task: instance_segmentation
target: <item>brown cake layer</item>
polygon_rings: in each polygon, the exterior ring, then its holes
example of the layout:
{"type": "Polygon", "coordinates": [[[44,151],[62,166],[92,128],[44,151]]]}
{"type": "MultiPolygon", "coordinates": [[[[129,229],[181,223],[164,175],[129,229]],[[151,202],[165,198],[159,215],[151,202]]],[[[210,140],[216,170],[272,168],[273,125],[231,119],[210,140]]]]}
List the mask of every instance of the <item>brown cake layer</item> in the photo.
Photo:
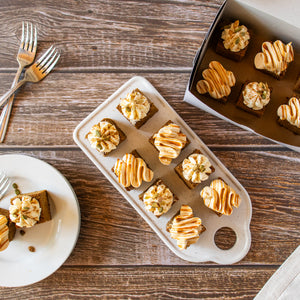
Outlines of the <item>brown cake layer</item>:
{"type": "MultiPolygon", "coordinates": [[[[162,180],[163,179],[158,178],[153,185],[149,186],[143,193],[139,195],[139,199],[142,201],[143,201],[143,197],[145,193],[146,193],[149,188],[155,185],[158,186],[162,184],[168,188],[169,188],[173,195],[173,200],[172,207],[173,205],[177,200],[178,202],[178,199],[176,195],[171,190],[162,180]]],[[[155,216],[158,218],[161,216],[155,216]]]]}
{"type": "Polygon", "coordinates": [[[270,75],[278,80],[280,80],[284,77],[287,70],[287,69],[283,71],[278,75],[274,73],[264,69],[257,69],[257,68],[255,69],[265,74],[270,75]]]}
{"type": "MultiPolygon", "coordinates": [[[[160,151],[156,148],[156,147],[154,143],[155,142],[154,135],[157,134],[160,129],[170,124],[176,124],[176,123],[170,120],[168,121],[162,126],[161,126],[159,130],[152,135],[149,139],[150,145],[151,143],[158,152],[160,151]]],[[[190,143],[189,139],[188,139],[186,135],[186,142],[185,146],[181,149],[182,152],[184,148],[185,149],[190,143]]]]}
{"type": "MultiPolygon", "coordinates": [[[[134,155],[137,158],[142,158],[145,162],[148,168],[151,169],[148,165],[144,158],[135,150],[133,150],[130,154],[134,155]]],[[[128,186],[130,187],[123,187],[128,191],[132,191],[130,190],[136,189],[132,186],[128,186]]],[[[111,169],[114,174],[118,177],[115,173],[114,171],[114,167],[113,165],[112,169],[111,169]]]]}
{"type": "Polygon", "coordinates": [[[11,203],[12,203],[14,199],[19,198],[21,199],[22,196],[29,196],[36,199],[39,202],[41,210],[39,222],[38,220],[37,224],[43,223],[47,221],[51,220],[51,216],[50,205],[48,196],[48,192],[45,190],[40,190],[42,191],[30,192],[32,193],[21,194],[11,199],[11,203]]]}
{"type": "Polygon", "coordinates": [[[296,81],[294,88],[294,90],[296,93],[300,93],[300,74],[299,74],[296,81]]]}
{"type": "Polygon", "coordinates": [[[1,208],[0,209],[0,215],[4,215],[7,219],[8,220],[7,224],[9,231],[9,236],[8,234],[9,241],[12,241],[15,235],[16,229],[15,223],[12,222],[9,217],[9,210],[8,210],[1,208]]]}
{"type": "MultiPolygon", "coordinates": [[[[243,91],[248,83],[253,82],[251,81],[246,81],[243,85],[241,89],[241,91],[238,99],[236,103],[236,107],[237,107],[241,109],[258,117],[261,117],[264,113],[267,106],[267,105],[263,107],[263,108],[259,110],[255,110],[251,108],[244,104],[243,91]]],[[[270,92],[271,95],[272,90],[269,86],[270,92]]]]}
{"type": "Polygon", "coordinates": [[[297,128],[299,127],[293,125],[286,120],[281,120],[279,117],[277,120],[280,125],[290,130],[296,134],[300,135],[300,128],[297,128]]]}
{"type": "MultiPolygon", "coordinates": [[[[186,184],[189,189],[193,189],[201,183],[195,183],[191,181],[186,180],[183,174],[183,169],[182,165],[183,161],[182,161],[175,167],[175,171],[183,182],[186,184]]],[[[191,153],[190,153],[186,158],[195,153],[199,154],[203,154],[202,153],[200,150],[196,149],[191,153]]],[[[210,167],[212,171],[211,173],[206,173],[209,177],[215,170],[216,169],[212,166],[210,167]]]]}
{"type": "Polygon", "coordinates": [[[237,52],[234,52],[229,49],[226,49],[224,46],[223,40],[221,37],[218,41],[216,48],[216,53],[217,53],[227,58],[231,59],[235,61],[241,61],[244,57],[247,51],[249,44],[243,49],[237,52]]]}
{"type": "MultiPolygon", "coordinates": [[[[150,108],[146,116],[142,119],[136,122],[134,126],[138,129],[148,121],[158,110],[154,104],[138,89],[136,89],[131,92],[139,92],[146,97],[150,104],[150,108]]],[[[123,114],[120,104],[117,107],[117,108],[122,115],[132,124],[127,117],[123,114]]]]}

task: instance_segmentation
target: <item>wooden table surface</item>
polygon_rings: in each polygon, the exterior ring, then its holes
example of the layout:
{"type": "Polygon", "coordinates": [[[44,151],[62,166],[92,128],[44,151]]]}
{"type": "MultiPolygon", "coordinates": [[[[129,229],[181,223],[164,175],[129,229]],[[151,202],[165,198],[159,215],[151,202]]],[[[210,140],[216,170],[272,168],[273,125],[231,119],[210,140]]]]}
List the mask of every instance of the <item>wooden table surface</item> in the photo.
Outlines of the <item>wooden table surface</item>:
{"type": "Polygon", "coordinates": [[[223,0],[155,0],[151,1],[135,0],[127,1],[65,0],[9,1],[1,0],[0,21],[0,95],[9,89],[17,68],[16,55],[20,39],[22,20],[31,21],[38,26],[38,55],[55,42],[62,54],[60,63],[52,74],[39,84],[26,84],[17,94],[6,138],[0,149],[1,154],[20,153],[42,159],[57,168],[70,182],[78,196],[82,217],[80,236],[73,252],[59,270],[41,282],[23,288],[0,288],[1,298],[10,299],[52,298],[59,299],[87,298],[156,299],[210,298],[249,299],[254,297],[270,277],[299,244],[300,212],[300,155],[197,109],[182,101],[191,70],[193,59],[223,0]],[[125,82],[135,75],[145,76],[242,184],[252,199],[253,213],[251,224],[252,242],[248,255],[241,261],[233,265],[218,265],[214,263],[195,264],[184,261],[171,252],[131,206],[114,188],[75,144],[72,138],[72,133],[76,125],[125,82]]]}

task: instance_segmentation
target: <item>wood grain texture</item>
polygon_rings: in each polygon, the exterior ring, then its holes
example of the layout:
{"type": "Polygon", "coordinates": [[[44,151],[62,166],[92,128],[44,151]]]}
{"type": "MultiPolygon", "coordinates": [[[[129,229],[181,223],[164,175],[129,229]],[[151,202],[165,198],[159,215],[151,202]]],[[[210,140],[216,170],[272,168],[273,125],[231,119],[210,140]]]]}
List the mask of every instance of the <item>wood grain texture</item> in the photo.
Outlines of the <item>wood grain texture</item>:
{"type": "MultiPolygon", "coordinates": [[[[60,151],[44,151],[26,151],[22,153],[35,156],[51,164],[63,173],[73,186],[79,200],[82,216],[82,225],[79,239],[76,247],[66,264],[71,265],[96,265],[100,266],[113,265],[192,265],[174,255],[123,197],[118,193],[101,173],[80,150],[60,151]]],[[[240,152],[232,151],[214,151],[217,156],[241,183],[246,189],[251,197],[253,208],[253,215],[251,223],[252,241],[251,249],[246,257],[238,264],[242,265],[263,264],[277,265],[282,263],[300,243],[300,202],[300,156],[293,152],[276,152],[244,151],[240,152]]]]}
{"type": "MultiPolygon", "coordinates": [[[[195,54],[201,43],[223,0],[132,0],[128,1],[86,0],[29,0],[0,0],[0,23],[0,95],[9,89],[17,67],[15,59],[21,35],[21,24],[22,20],[32,22],[38,26],[38,56],[54,42],[63,54],[55,71],[39,84],[28,84],[20,90],[16,97],[6,139],[0,146],[0,154],[19,153],[30,155],[48,162],[60,171],[71,183],[78,197],[81,209],[82,225],[78,242],[72,254],[61,268],[48,278],[31,286],[19,288],[0,288],[1,299],[93,299],[97,298],[108,299],[252,299],[275,271],[300,243],[300,155],[210,115],[182,101],[195,54]],[[183,261],[171,252],[138,214],[73,142],[72,133],[77,124],[83,119],[125,82],[136,74],[146,77],[187,123],[214,152],[246,189],[252,199],[253,213],[251,224],[252,242],[248,255],[240,262],[231,266],[220,266],[212,263],[194,264],[183,261]]],[[[224,244],[229,237],[223,236],[224,244]]]]}
{"type": "Polygon", "coordinates": [[[254,268],[243,268],[239,267],[231,268],[183,267],[185,268],[161,267],[130,267],[116,268],[104,267],[100,268],[78,267],[62,267],[53,275],[41,282],[28,287],[16,288],[11,289],[5,288],[0,288],[1,296],[5,299],[25,298],[28,299],[93,299],[97,298],[106,299],[197,299],[253,299],[268,279],[276,271],[277,267],[267,268],[258,267],[254,268]]]}
{"type": "MultiPolygon", "coordinates": [[[[66,146],[74,145],[72,133],[78,123],[104,101],[124,83],[135,74],[127,73],[79,73],[69,74],[53,72],[42,82],[34,84],[28,84],[22,88],[16,96],[6,138],[0,148],[8,146],[66,146]]],[[[141,73],[140,75],[146,77],[204,142],[210,146],[226,147],[243,145],[247,147],[255,145],[273,146],[280,147],[280,146],[211,115],[182,101],[184,93],[190,74],[180,73],[141,73]]],[[[0,94],[4,93],[10,86],[14,75],[0,73],[1,84],[0,89],[0,94]]]]}
{"type": "Polygon", "coordinates": [[[98,1],[94,0],[84,1],[69,0],[65,1],[51,0],[27,1],[25,6],[23,1],[1,1],[0,22],[0,43],[4,46],[0,50],[0,69],[17,67],[15,59],[21,34],[21,23],[24,19],[38,25],[38,35],[39,49],[45,49],[52,43],[56,44],[62,52],[62,57],[58,69],[106,69],[139,68],[143,70],[147,68],[184,68],[191,67],[193,58],[218,10],[222,0],[206,1],[98,1]]]}

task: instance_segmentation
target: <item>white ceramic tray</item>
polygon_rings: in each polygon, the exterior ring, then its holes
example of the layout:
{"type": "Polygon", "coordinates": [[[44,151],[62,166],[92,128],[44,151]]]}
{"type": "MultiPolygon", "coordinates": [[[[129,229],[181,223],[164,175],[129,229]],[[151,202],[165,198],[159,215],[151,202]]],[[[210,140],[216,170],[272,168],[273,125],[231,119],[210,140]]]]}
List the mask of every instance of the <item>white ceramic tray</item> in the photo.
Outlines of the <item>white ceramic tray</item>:
{"type": "Polygon", "coordinates": [[[248,252],[251,242],[251,236],[249,227],[252,213],[251,201],[246,191],[243,187],[172,108],[151,84],[144,77],[133,77],[82,121],[75,130],[73,136],[75,141],[83,151],[114,186],[135,209],[173,252],[184,260],[195,262],[211,261],[222,264],[232,264],[242,259],[248,252]],[[140,188],[127,192],[118,182],[117,178],[111,170],[118,158],[122,158],[125,153],[130,153],[135,148],[154,172],[154,180],[150,183],[143,183],[140,188]],[[172,239],[166,229],[167,222],[178,212],[182,204],[187,204],[191,206],[195,215],[201,218],[206,230],[195,244],[182,251],[177,247],[176,240],[172,239]],[[159,162],[158,153],[148,140],[155,132],[165,124],[169,119],[181,126],[182,132],[186,134],[191,142],[169,166],[164,166],[159,162]],[[219,217],[204,205],[199,193],[203,187],[210,184],[211,180],[221,177],[238,192],[241,198],[241,206],[234,210],[231,216],[225,216],[219,217]],[[174,171],[175,166],[195,149],[199,149],[207,156],[216,170],[207,181],[199,185],[193,190],[189,190],[174,171]],[[138,130],[127,121],[116,108],[120,100],[135,88],[139,88],[154,104],[159,111],[138,130]],[[86,136],[92,126],[105,118],[112,118],[126,135],[127,139],[115,150],[108,156],[104,157],[101,153],[91,148],[86,136]],[[167,213],[158,218],[151,213],[145,210],[143,202],[139,199],[139,195],[146,190],[157,178],[161,178],[177,196],[179,199],[167,213]],[[236,232],[236,243],[230,250],[221,250],[215,245],[214,238],[216,231],[223,227],[230,227],[236,232]]]}

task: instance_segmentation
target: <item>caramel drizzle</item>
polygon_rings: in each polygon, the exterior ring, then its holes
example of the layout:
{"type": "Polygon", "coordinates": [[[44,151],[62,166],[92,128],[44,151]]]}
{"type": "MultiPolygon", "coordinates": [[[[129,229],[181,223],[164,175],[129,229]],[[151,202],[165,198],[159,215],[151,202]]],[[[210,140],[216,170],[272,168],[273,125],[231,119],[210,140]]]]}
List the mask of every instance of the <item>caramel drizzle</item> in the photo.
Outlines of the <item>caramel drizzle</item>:
{"type": "Polygon", "coordinates": [[[264,68],[268,70],[277,74],[279,74],[283,71],[287,69],[288,63],[294,60],[294,53],[293,48],[291,44],[291,41],[288,45],[283,44],[279,39],[272,44],[271,42],[264,42],[262,45],[262,52],[258,53],[257,56],[261,56],[263,59],[264,64],[264,68]]]}
{"type": "Polygon", "coordinates": [[[180,132],[180,126],[172,123],[160,129],[158,133],[154,135],[154,143],[155,147],[159,150],[159,159],[161,163],[165,165],[169,165],[174,158],[178,157],[182,148],[186,145],[187,140],[185,134],[180,132]]]}
{"type": "Polygon", "coordinates": [[[193,216],[193,212],[191,208],[186,205],[182,205],[180,210],[180,214],[175,217],[172,224],[170,231],[172,238],[177,240],[177,244],[180,249],[186,249],[190,245],[198,241],[202,223],[200,218],[193,216]]]}
{"type": "Polygon", "coordinates": [[[234,75],[231,71],[227,71],[219,62],[215,61],[211,61],[208,69],[205,69],[202,73],[204,80],[199,80],[196,86],[197,91],[201,94],[209,93],[212,98],[219,99],[228,96],[231,92],[231,87],[234,86],[236,81],[234,75]]]}
{"type": "Polygon", "coordinates": [[[220,179],[217,179],[210,183],[210,187],[206,187],[202,190],[200,194],[203,199],[206,206],[215,211],[222,214],[229,215],[233,212],[233,207],[238,207],[240,203],[240,198],[238,194],[228,185],[220,179]]]}
{"type": "Polygon", "coordinates": [[[8,235],[9,231],[7,224],[7,218],[5,216],[1,215],[0,216],[0,251],[2,251],[6,249],[8,247],[9,243],[8,235]]]}
{"type": "Polygon", "coordinates": [[[140,186],[143,180],[147,182],[151,181],[153,177],[153,170],[149,169],[143,159],[134,157],[134,155],[130,154],[125,154],[122,160],[118,159],[114,167],[114,171],[118,178],[119,183],[126,187],[132,186],[136,188],[140,186]]]}
{"type": "Polygon", "coordinates": [[[287,106],[286,104],[284,105],[279,106],[278,111],[277,113],[281,120],[286,120],[291,124],[300,128],[300,101],[296,97],[292,97],[289,101],[287,106]]]}

